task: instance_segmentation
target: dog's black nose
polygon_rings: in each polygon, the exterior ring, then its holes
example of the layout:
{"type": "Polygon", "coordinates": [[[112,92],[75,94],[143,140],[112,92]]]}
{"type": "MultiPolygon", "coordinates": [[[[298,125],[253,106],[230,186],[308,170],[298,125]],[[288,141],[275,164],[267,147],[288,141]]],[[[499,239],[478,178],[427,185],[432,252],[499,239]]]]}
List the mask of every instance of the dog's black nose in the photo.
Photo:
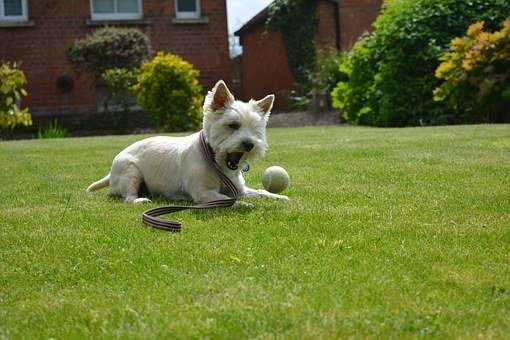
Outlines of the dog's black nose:
{"type": "Polygon", "coordinates": [[[254,147],[254,144],[250,141],[243,141],[242,143],[243,147],[247,152],[251,151],[254,147]]]}

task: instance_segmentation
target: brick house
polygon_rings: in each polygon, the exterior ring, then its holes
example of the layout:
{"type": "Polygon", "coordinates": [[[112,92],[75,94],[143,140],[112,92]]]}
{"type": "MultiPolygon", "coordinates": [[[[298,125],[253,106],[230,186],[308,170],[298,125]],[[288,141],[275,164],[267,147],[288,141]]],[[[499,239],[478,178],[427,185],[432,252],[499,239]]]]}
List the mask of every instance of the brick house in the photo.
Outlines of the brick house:
{"type": "MultiPolygon", "coordinates": [[[[289,93],[297,88],[295,81],[289,69],[284,45],[280,32],[267,29],[265,24],[268,17],[268,7],[250,20],[235,33],[240,39],[243,49],[242,62],[242,76],[241,83],[244,98],[259,98],[271,92],[276,94],[275,109],[285,109],[288,105],[287,100],[289,93]]],[[[318,0],[318,27],[316,37],[316,46],[318,50],[327,48],[346,49],[350,48],[363,33],[371,29],[371,25],[379,13],[383,0],[318,0]]]]}
{"type": "Polygon", "coordinates": [[[0,0],[0,61],[20,61],[28,80],[27,89],[29,93],[23,104],[29,107],[33,118],[55,115],[84,115],[96,112],[98,107],[98,91],[91,76],[81,75],[78,79],[67,59],[65,50],[78,38],[82,38],[100,26],[109,25],[139,28],[149,36],[154,51],[169,51],[179,55],[194,65],[200,72],[200,81],[206,89],[221,78],[230,81],[230,62],[229,58],[226,9],[226,0],[0,0]],[[64,75],[70,76],[74,83],[72,91],[66,94],[57,87],[57,79],[64,75]]]}

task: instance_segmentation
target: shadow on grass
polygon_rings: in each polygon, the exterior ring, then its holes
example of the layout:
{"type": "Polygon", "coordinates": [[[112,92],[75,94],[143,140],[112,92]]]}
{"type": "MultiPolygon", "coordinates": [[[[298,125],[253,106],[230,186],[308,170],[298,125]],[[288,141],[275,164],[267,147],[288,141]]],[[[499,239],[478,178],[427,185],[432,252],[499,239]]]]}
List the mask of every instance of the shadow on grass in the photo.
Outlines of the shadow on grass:
{"type": "MultiPolygon", "coordinates": [[[[178,216],[187,211],[193,215],[197,220],[201,220],[203,221],[208,219],[226,216],[234,214],[241,215],[247,215],[264,208],[265,211],[277,210],[277,207],[270,207],[249,202],[242,200],[237,200],[233,206],[225,208],[197,209],[192,209],[174,213],[162,216],[172,216],[168,219],[176,219],[173,216],[178,216]]],[[[189,200],[170,200],[162,196],[148,195],[140,197],[147,197],[152,200],[152,204],[159,206],[191,206],[195,205],[193,201],[189,200]]],[[[125,204],[120,196],[111,196],[110,194],[109,199],[110,202],[125,204]]],[[[141,205],[139,205],[147,210],[152,207],[141,205]]]]}

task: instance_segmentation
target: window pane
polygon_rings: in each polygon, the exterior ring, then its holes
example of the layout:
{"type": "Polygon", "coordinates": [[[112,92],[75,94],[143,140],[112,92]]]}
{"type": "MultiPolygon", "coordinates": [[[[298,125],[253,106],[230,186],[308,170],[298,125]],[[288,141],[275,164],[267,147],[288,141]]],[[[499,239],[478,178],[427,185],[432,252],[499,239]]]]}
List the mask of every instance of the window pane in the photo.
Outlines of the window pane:
{"type": "Polygon", "coordinates": [[[138,4],[138,0],[117,0],[117,7],[118,5],[117,12],[120,13],[138,13],[139,11],[138,4]]]}
{"type": "Polygon", "coordinates": [[[196,0],[176,0],[177,2],[177,8],[179,12],[195,12],[197,11],[196,0]]]}
{"type": "Polygon", "coordinates": [[[114,0],[93,0],[93,5],[94,13],[97,14],[109,14],[114,13],[115,9],[114,8],[114,0]]]}
{"type": "Polygon", "coordinates": [[[4,10],[5,16],[19,16],[23,15],[22,4],[22,0],[4,0],[4,10]]]}

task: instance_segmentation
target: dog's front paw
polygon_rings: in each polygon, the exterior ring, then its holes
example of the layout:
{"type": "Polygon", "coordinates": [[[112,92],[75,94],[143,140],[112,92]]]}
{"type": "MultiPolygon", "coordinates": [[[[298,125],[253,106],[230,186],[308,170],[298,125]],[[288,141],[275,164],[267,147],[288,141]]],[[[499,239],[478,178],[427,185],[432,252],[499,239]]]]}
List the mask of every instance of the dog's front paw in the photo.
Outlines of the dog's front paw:
{"type": "Polygon", "coordinates": [[[152,201],[150,199],[146,198],[136,198],[138,199],[134,199],[132,203],[135,204],[140,204],[151,203],[152,201]]]}
{"type": "Polygon", "coordinates": [[[288,197],[288,196],[277,194],[271,193],[265,190],[259,190],[259,192],[261,195],[262,196],[277,200],[284,200],[288,201],[290,200],[288,197]]]}
{"type": "Polygon", "coordinates": [[[234,205],[235,208],[238,208],[242,210],[250,210],[254,208],[255,207],[254,204],[243,201],[236,201],[234,205]]]}
{"type": "Polygon", "coordinates": [[[280,200],[290,201],[289,197],[285,195],[272,194],[276,196],[272,197],[275,199],[280,200]]]}

